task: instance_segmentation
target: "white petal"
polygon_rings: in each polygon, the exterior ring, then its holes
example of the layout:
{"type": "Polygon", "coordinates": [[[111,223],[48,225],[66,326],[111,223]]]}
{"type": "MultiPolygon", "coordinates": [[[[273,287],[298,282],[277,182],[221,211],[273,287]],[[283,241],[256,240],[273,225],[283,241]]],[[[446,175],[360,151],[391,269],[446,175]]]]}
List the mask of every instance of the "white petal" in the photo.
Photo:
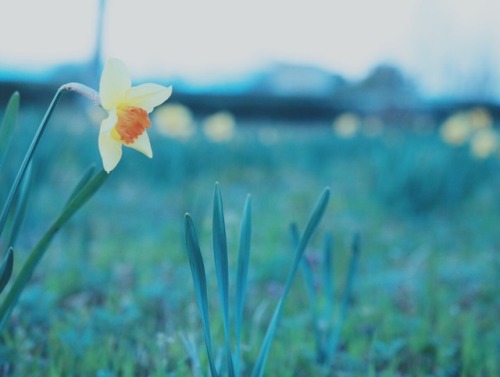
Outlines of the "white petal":
{"type": "Polygon", "coordinates": [[[127,92],[131,87],[131,80],[127,68],[121,60],[112,58],[106,61],[100,81],[100,86],[99,91],[102,107],[107,110],[109,110],[115,107],[124,99],[127,92]]]}
{"type": "Polygon", "coordinates": [[[116,167],[120,160],[122,155],[122,144],[111,138],[109,134],[110,133],[102,132],[99,135],[98,145],[102,160],[105,171],[109,173],[111,171],[116,167]]]}
{"type": "Polygon", "coordinates": [[[152,111],[154,107],[156,107],[160,105],[164,102],[171,96],[172,90],[171,86],[167,87],[156,84],[149,83],[136,86],[129,89],[126,96],[126,100],[129,105],[142,108],[148,112],[148,113],[152,111]]]}
{"type": "Polygon", "coordinates": [[[108,113],[108,117],[104,119],[101,123],[100,132],[104,133],[108,133],[114,128],[118,121],[118,117],[115,110],[113,110],[108,113]]]}
{"type": "Polygon", "coordinates": [[[125,145],[138,151],[150,158],[152,158],[153,155],[151,146],[149,138],[147,133],[145,132],[137,138],[132,144],[125,144],[125,145]]]}

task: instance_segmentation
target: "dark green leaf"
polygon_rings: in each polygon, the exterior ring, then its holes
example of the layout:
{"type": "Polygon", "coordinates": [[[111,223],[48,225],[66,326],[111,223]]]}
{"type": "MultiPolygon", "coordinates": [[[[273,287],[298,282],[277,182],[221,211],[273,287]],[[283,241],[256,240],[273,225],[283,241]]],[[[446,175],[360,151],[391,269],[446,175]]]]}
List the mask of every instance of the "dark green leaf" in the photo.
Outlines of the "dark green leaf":
{"type": "Polygon", "coordinates": [[[199,245],[198,239],[194,225],[190,215],[186,213],[185,218],[185,228],[186,246],[194,285],[196,298],[202,321],[205,343],[211,372],[214,377],[218,375],[215,367],[215,363],[212,350],[212,344],[210,328],[210,322],[208,304],[208,300],[205,269],[203,259],[199,245]]]}
{"type": "MultiPolygon", "coordinates": [[[[308,259],[304,257],[301,262],[301,265],[304,276],[304,278],[306,285],[306,290],[308,294],[311,308],[315,308],[317,304],[316,301],[316,292],[314,280],[314,275],[310,263],[308,259]]],[[[290,228],[292,239],[293,247],[296,249],[299,243],[299,232],[296,224],[294,222],[290,228]]]]}
{"type": "Polygon", "coordinates": [[[349,304],[352,297],[353,282],[358,263],[359,263],[360,247],[360,237],[358,233],[356,233],[353,238],[352,245],[352,252],[350,260],[340,307],[339,319],[330,338],[328,348],[328,355],[329,365],[333,362],[334,357],[338,344],[342,327],[346,317],[349,304]]]}
{"type": "Polygon", "coordinates": [[[227,358],[227,366],[230,377],[234,375],[234,369],[230,346],[230,334],[229,311],[229,290],[228,267],[228,262],[227,243],[222,198],[218,183],[216,183],[214,191],[213,226],[213,248],[215,265],[220,299],[222,307],[226,354],[227,358]]]}
{"type": "Polygon", "coordinates": [[[327,299],[327,302],[333,306],[334,294],[334,278],[332,262],[333,258],[333,237],[331,232],[327,232],[324,239],[323,258],[323,265],[322,263],[323,271],[323,283],[325,295],[327,299]]]}
{"type": "Polygon", "coordinates": [[[68,199],[66,205],[71,201],[82,188],[83,187],[91,180],[94,174],[95,170],[95,166],[90,166],[85,172],[82,176],[80,180],[73,190],[68,199]]]}
{"type": "MultiPolygon", "coordinates": [[[[325,330],[327,342],[330,337],[334,327],[333,320],[335,300],[334,279],[334,272],[332,263],[333,259],[333,237],[331,232],[325,233],[323,253],[323,261],[322,265],[323,269],[323,288],[326,301],[326,305],[324,311],[323,316],[327,326],[325,330]]],[[[322,363],[328,359],[328,350],[326,349],[327,345],[326,344],[319,357],[322,363]]]]}
{"type": "MultiPolygon", "coordinates": [[[[304,257],[301,262],[301,269],[303,273],[306,290],[309,300],[309,305],[311,320],[311,324],[314,332],[316,352],[320,361],[323,357],[323,346],[322,335],[319,327],[320,323],[320,319],[318,313],[318,305],[313,270],[308,258],[304,257]]],[[[299,232],[296,223],[292,223],[290,228],[292,239],[292,243],[295,248],[299,245],[299,232]]]]}
{"type": "Polygon", "coordinates": [[[14,212],[12,225],[9,231],[9,236],[8,245],[13,246],[16,240],[26,213],[27,206],[32,180],[32,166],[33,165],[29,164],[25,175],[23,178],[18,196],[15,203],[15,212],[14,212]]]}
{"type": "Polygon", "coordinates": [[[0,266],[0,293],[3,291],[9,280],[11,276],[13,268],[13,249],[9,248],[7,252],[3,258],[1,263],[0,266]]]}
{"type": "Polygon", "coordinates": [[[14,92],[11,96],[6,108],[4,116],[1,124],[0,125],[0,169],[2,166],[4,161],[10,145],[12,139],[13,133],[15,126],[19,108],[20,100],[20,96],[18,92],[14,92]]]}
{"type": "Polygon", "coordinates": [[[248,270],[250,254],[251,232],[251,200],[250,195],[248,195],[245,202],[243,213],[243,217],[241,225],[238,262],[236,281],[235,304],[235,337],[236,344],[235,367],[236,375],[239,375],[240,345],[240,339],[242,326],[244,305],[246,295],[248,270]]]}

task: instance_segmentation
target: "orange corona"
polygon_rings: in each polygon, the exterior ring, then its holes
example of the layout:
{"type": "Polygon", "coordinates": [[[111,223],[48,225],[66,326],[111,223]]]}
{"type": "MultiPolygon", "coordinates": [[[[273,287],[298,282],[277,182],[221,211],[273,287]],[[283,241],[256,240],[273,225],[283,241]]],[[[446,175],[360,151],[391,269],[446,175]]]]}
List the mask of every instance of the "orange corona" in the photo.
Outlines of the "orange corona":
{"type": "Polygon", "coordinates": [[[151,122],[146,111],[144,109],[136,107],[128,107],[124,108],[117,108],[117,114],[118,120],[112,132],[112,137],[127,144],[132,144],[139,136],[143,134],[146,129],[150,127],[151,122]]]}

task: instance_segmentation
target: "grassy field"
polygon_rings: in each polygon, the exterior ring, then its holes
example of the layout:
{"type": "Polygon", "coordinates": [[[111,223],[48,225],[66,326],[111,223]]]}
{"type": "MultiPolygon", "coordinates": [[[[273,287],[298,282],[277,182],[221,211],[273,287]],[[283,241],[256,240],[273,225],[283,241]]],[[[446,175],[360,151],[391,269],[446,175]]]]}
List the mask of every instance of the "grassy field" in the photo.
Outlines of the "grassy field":
{"type": "MultiPolygon", "coordinates": [[[[319,293],[324,292],[325,283],[321,280],[323,236],[333,232],[333,287],[337,304],[341,303],[354,234],[360,233],[361,253],[349,305],[332,366],[328,368],[319,363],[305,277],[299,272],[291,289],[266,365],[264,376],[500,376],[500,194],[500,165],[497,155],[474,159],[467,145],[451,146],[442,141],[437,130],[404,124],[385,125],[377,135],[359,130],[355,135],[338,136],[329,123],[297,124],[236,119],[234,132],[215,141],[201,132],[204,119],[196,119],[196,133],[184,141],[161,134],[161,119],[150,133],[155,157],[151,160],[128,149],[104,186],[57,236],[15,309],[0,339],[0,375],[11,376],[200,376],[209,374],[200,318],[196,304],[184,238],[184,214],[189,211],[197,228],[206,265],[216,359],[223,363],[223,327],[212,258],[211,221],[214,184],[219,182],[223,197],[229,249],[230,283],[234,287],[239,230],[246,194],[252,194],[252,236],[248,291],[242,336],[242,373],[249,375],[294,257],[290,225],[295,222],[302,230],[317,199],[326,186],[332,191],[325,217],[306,251],[319,293]]],[[[27,216],[17,247],[15,271],[54,218],[87,165],[100,163],[97,147],[98,125],[83,107],[58,109],[35,157],[35,175],[27,216]]],[[[31,108],[22,108],[15,147],[11,153],[12,169],[3,173],[2,184],[12,176],[43,113],[31,108]]],[[[334,305],[333,323],[338,323],[340,305],[334,305]]]]}

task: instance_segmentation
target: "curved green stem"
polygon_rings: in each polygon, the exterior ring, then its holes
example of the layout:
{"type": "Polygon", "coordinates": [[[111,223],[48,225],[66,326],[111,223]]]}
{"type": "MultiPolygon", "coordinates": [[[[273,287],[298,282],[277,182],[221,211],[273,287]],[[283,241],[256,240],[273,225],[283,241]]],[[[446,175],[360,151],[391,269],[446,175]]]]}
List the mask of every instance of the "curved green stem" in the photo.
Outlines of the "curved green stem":
{"type": "Polygon", "coordinates": [[[74,91],[86,97],[94,103],[100,105],[99,93],[90,88],[78,83],[69,83],[60,87],[53,98],[41,123],[24,158],[5,203],[0,216],[0,235],[7,220],[8,214],[18,190],[21,182],[26,172],[28,166],[43,134],[46,128],[48,122],[63,92],[68,91],[74,91]]]}

